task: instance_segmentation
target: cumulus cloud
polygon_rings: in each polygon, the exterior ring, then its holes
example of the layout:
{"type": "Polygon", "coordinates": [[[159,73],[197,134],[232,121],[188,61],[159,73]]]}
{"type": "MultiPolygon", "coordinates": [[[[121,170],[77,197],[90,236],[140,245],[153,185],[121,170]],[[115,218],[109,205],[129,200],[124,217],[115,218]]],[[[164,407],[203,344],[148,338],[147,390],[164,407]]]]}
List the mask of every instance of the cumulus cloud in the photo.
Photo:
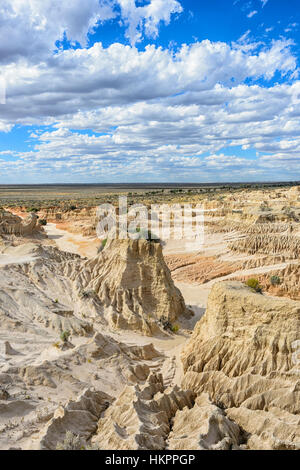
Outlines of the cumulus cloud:
{"type": "Polygon", "coordinates": [[[130,105],[106,106],[95,110],[78,112],[58,121],[55,125],[56,129],[31,134],[32,151],[14,154],[16,158],[15,164],[9,166],[11,172],[15,172],[17,163],[22,161],[22,173],[34,171],[48,175],[59,172],[66,181],[70,170],[73,178],[98,179],[109,181],[116,178],[145,180],[171,178],[175,181],[180,179],[197,180],[268,179],[276,178],[276,171],[293,177],[292,166],[300,169],[300,138],[295,136],[300,135],[300,82],[289,85],[283,84],[269,88],[241,85],[230,89],[217,84],[210,92],[204,91],[193,92],[192,105],[184,94],[159,100],[137,102],[130,105]],[[246,156],[235,155],[235,150],[242,148],[246,156]],[[232,149],[227,156],[223,150],[228,147],[232,149]],[[252,149],[252,158],[246,157],[252,149]],[[272,168],[272,158],[276,162],[272,168]]]}
{"type": "Polygon", "coordinates": [[[150,0],[149,4],[142,6],[137,6],[135,0],[119,0],[114,3],[120,4],[122,20],[127,27],[127,35],[132,45],[141,40],[144,31],[147,37],[157,37],[158,33],[158,27],[161,21],[166,24],[169,24],[171,19],[171,14],[180,13],[184,10],[178,0],[150,0]]]}
{"type": "Polygon", "coordinates": [[[150,37],[157,37],[160,23],[169,24],[172,15],[183,10],[178,0],[151,0],[146,6],[137,6],[135,0],[42,0],[1,0],[0,9],[0,62],[4,63],[26,57],[34,61],[42,59],[56,48],[56,42],[63,39],[65,34],[72,43],[78,42],[85,47],[88,33],[92,33],[98,24],[117,17],[127,26],[126,34],[132,45],[142,39],[143,35],[150,37]]]}
{"type": "MultiPolygon", "coordinates": [[[[221,42],[215,43],[207,40],[188,46],[184,45],[176,54],[153,46],[147,46],[144,51],[120,44],[114,44],[105,50],[99,42],[91,48],[63,51],[48,59],[47,63],[43,63],[33,66],[25,62],[3,66],[2,73],[6,80],[7,88],[7,105],[0,107],[0,118],[7,123],[34,124],[48,124],[67,115],[100,107],[131,104],[136,102],[167,98],[173,95],[183,95],[189,100],[192,93],[209,92],[218,84],[231,88],[241,84],[246,78],[270,80],[274,75],[279,73],[283,76],[288,76],[297,70],[296,61],[290,50],[290,42],[285,40],[276,41],[267,49],[245,52],[242,46],[237,45],[231,46],[221,42]]],[[[202,94],[201,99],[208,100],[210,95],[202,94]]]]}
{"type": "Polygon", "coordinates": [[[23,57],[27,57],[34,61],[55,49],[55,42],[62,39],[65,32],[70,40],[79,42],[85,45],[86,41],[87,33],[92,31],[98,21],[104,21],[111,18],[115,15],[109,1],[89,0],[72,0],[72,3],[68,0],[1,0],[0,9],[0,61],[3,63],[23,57]]]}

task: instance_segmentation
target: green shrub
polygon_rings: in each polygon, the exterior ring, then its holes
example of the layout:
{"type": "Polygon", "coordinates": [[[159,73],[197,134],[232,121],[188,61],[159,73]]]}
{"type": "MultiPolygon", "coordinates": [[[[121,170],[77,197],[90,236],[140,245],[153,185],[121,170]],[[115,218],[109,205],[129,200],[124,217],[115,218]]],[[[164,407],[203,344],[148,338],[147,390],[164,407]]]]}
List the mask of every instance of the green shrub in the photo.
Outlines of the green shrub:
{"type": "Polygon", "coordinates": [[[98,253],[101,253],[105,247],[107,243],[107,239],[105,239],[101,241],[101,244],[98,249],[98,253]]]}
{"type": "Polygon", "coordinates": [[[275,275],[274,275],[270,277],[270,282],[272,286],[279,285],[281,284],[281,280],[279,276],[275,275]]]}
{"type": "Polygon", "coordinates": [[[64,342],[67,342],[70,336],[70,332],[68,331],[62,331],[60,335],[60,339],[64,342]]]}
{"type": "Polygon", "coordinates": [[[171,329],[173,333],[177,333],[179,331],[179,327],[176,323],[176,325],[173,325],[171,329]]]}
{"type": "Polygon", "coordinates": [[[254,278],[251,278],[246,281],[246,285],[251,288],[257,292],[261,292],[262,291],[262,287],[260,285],[258,280],[254,278]]]}
{"type": "Polygon", "coordinates": [[[47,225],[47,220],[45,219],[40,219],[39,222],[40,225],[45,226],[47,225]]]}

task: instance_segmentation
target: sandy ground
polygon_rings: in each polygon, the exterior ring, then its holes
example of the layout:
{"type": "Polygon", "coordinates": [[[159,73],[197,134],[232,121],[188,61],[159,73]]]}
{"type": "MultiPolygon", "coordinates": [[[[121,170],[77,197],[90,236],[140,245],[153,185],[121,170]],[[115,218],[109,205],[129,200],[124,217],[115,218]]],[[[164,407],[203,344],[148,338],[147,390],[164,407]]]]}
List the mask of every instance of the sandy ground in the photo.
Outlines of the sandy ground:
{"type": "Polygon", "coordinates": [[[97,250],[100,245],[99,239],[91,237],[85,237],[79,234],[73,234],[65,230],[60,229],[56,224],[52,223],[48,223],[44,228],[45,232],[46,232],[49,239],[54,241],[57,246],[60,250],[69,252],[82,255],[80,256],[91,258],[97,255],[97,250]]]}
{"type": "Polygon", "coordinates": [[[18,247],[5,247],[1,249],[0,256],[0,266],[3,266],[11,264],[16,264],[28,263],[32,261],[37,258],[34,255],[35,244],[31,243],[31,244],[22,245],[18,247]]]}

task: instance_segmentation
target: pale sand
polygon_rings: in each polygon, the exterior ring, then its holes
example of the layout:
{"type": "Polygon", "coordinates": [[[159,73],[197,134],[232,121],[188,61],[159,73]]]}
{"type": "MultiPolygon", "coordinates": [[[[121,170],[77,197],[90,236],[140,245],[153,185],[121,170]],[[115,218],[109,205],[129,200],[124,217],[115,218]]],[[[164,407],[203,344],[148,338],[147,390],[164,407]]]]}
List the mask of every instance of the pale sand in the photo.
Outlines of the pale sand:
{"type": "Polygon", "coordinates": [[[45,232],[46,232],[49,239],[54,241],[57,246],[60,250],[65,251],[76,254],[80,254],[81,256],[91,258],[97,255],[97,247],[100,246],[100,242],[97,238],[91,237],[85,237],[79,234],[74,234],[62,229],[58,228],[56,224],[52,223],[48,223],[44,228],[45,232]]]}

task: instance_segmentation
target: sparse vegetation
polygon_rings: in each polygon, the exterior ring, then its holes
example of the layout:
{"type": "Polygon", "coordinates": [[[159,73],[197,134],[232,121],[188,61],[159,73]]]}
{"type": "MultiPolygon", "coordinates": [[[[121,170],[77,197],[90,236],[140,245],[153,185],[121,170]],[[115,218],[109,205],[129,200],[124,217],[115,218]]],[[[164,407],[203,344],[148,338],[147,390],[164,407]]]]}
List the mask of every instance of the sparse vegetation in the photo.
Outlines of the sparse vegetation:
{"type": "Polygon", "coordinates": [[[170,321],[166,318],[168,317],[162,316],[159,320],[159,322],[162,326],[164,330],[170,330],[172,329],[172,325],[170,321]]]}
{"type": "Polygon", "coordinates": [[[262,288],[260,284],[258,279],[252,278],[251,278],[246,281],[246,285],[252,289],[256,292],[260,293],[262,292],[262,288]]]}
{"type": "Polygon", "coordinates": [[[173,333],[178,333],[179,329],[179,325],[175,324],[177,325],[173,325],[171,330],[172,330],[173,333]]]}
{"type": "Polygon", "coordinates": [[[81,291],[79,295],[80,295],[81,298],[85,298],[85,299],[89,298],[93,298],[97,296],[96,292],[93,290],[83,290],[85,291],[81,291]]]}
{"type": "Polygon", "coordinates": [[[57,444],[56,449],[57,450],[61,451],[61,450],[65,451],[72,450],[78,451],[91,450],[98,450],[100,449],[96,446],[91,446],[87,444],[85,440],[80,437],[81,436],[76,435],[70,431],[67,431],[65,438],[63,442],[57,444]]]}
{"type": "Polygon", "coordinates": [[[270,277],[270,282],[272,286],[280,285],[281,284],[281,280],[279,276],[275,275],[274,275],[270,277]]]}
{"type": "Polygon", "coordinates": [[[66,342],[68,341],[71,333],[70,332],[66,330],[67,331],[62,331],[60,335],[60,337],[61,341],[66,342]]]}
{"type": "Polygon", "coordinates": [[[98,250],[98,253],[101,253],[105,247],[107,243],[108,239],[107,238],[103,240],[102,239],[101,244],[98,250]]]}
{"type": "Polygon", "coordinates": [[[168,317],[162,316],[159,320],[160,326],[161,324],[164,330],[168,330],[174,333],[178,333],[179,329],[179,325],[175,324],[174,326],[167,318],[168,317]]]}
{"type": "Polygon", "coordinates": [[[56,450],[84,450],[85,446],[83,441],[79,436],[72,433],[73,432],[68,431],[65,436],[65,438],[63,442],[57,444],[56,450]]]}

